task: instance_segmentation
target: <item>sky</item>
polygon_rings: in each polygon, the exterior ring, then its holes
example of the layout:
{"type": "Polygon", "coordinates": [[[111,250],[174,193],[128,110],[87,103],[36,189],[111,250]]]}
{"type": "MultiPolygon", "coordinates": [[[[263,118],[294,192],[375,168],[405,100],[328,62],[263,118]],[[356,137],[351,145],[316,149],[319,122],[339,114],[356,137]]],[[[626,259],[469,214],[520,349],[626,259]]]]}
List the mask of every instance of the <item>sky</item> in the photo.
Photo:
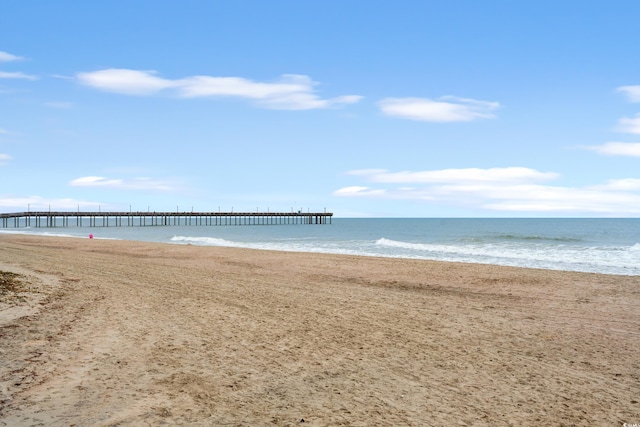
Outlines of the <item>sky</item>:
{"type": "Polygon", "coordinates": [[[20,0],[0,5],[0,212],[45,211],[328,211],[339,217],[640,217],[640,2],[633,0],[592,1],[564,0],[419,0],[373,1],[352,0],[120,1],[20,0]]]}

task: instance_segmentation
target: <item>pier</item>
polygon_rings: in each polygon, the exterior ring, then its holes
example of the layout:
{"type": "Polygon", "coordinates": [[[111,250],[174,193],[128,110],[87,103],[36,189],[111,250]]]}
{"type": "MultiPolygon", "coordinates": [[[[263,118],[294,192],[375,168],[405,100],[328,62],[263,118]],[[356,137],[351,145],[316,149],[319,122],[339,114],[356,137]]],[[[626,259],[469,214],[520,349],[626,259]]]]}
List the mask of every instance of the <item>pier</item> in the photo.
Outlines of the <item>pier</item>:
{"type": "Polygon", "coordinates": [[[242,225],[326,224],[330,224],[333,213],[321,212],[230,212],[140,212],[68,212],[35,211],[31,212],[4,213],[0,214],[1,228],[40,227],[81,227],[85,226],[96,227],[148,226],[193,225],[209,226],[242,225]]]}

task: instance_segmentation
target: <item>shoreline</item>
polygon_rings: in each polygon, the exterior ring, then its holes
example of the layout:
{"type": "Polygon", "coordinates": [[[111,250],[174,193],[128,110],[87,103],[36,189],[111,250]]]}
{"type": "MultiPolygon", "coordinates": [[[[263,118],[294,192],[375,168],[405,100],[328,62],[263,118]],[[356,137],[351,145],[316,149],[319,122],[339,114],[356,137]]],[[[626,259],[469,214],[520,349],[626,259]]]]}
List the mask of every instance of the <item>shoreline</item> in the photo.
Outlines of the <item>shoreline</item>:
{"type": "MultiPolygon", "coordinates": [[[[478,262],[450,260],[446,260],[422,257],[409,257],[374,254],[347,254],[338,252],[326,251],[311,251],[264,248],[255,248],[243,246],[237,246],[211,245],[186,242],[139,240],[110,237],[100,237],[92,235],[91,239],[100,240],[108,240],[132,242],[151,243],[174,245],[185,245],[199,247],[223,248],[253,250],[282,253],[291,253],[320,254],[374,258],[408,260],[451,263],[457,264],[480,265],[513,268],[517,268],[549,271],[556,272],[572,272],[590,274],[597,274],[627,277],[640,277],[640,274],[629,274],[570,269],[566,269],[546,267],[538,267],[493,263],[476,261],[478,262]]],[[[22,231],[13,232],[13,231],[0,230],[0,238],[4,235],[18,235],[49,238],[70,238],[83,240],[88,238],[84,235],[56,234],[39,234],[22,231]]]]}
{"type": "MultiPolygon", "coordinates": [[[[0,367],[0,421],[12,425],[138,425],[142,424],[237,425],[293,425],[305,420],[305,425],[533,425],[617,425],[640,422],[640,332],[640,277],[408,259],[261,250],[117,240],[0,234],[0,270],[23,274],[31,289],[14,308],[24,306],[24,314],[0,323],[0,357],[7,363],[0,367]]],[[[7,316],[8,302],[0,301],[0,316],[7,316]]]]}

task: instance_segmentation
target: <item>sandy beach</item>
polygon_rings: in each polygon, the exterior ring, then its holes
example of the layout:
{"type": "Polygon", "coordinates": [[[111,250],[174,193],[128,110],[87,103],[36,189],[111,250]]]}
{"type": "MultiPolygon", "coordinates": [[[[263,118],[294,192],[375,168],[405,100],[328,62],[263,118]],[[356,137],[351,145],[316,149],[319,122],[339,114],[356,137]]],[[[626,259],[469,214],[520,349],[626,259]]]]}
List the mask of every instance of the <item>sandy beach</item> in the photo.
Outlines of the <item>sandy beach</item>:
{"type": "Polygon", "coordinates": [[[0,271],[19,274],[17,285],[0,293],[0,426],[154,426],[158,425],[235,426],[453,426],[620,426],[626,423],[640,423],[640,277],[604,275],[424,261],[262,251],[107,240],[0,235],[0,271]]]}

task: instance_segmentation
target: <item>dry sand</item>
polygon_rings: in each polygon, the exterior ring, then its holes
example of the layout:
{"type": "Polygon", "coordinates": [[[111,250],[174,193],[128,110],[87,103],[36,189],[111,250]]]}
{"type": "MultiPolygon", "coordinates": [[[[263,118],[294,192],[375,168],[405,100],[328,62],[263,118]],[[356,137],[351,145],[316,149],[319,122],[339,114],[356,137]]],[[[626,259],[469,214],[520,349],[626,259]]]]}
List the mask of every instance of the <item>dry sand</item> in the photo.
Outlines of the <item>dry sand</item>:
{"type": "Polygon", "coordinates": [[[261,251],[120,241],[4,235],[0,237],[0,270],[23,274],[23,291],[0,295],[0,426],[94,426],[195,425],[268,426],[272,425],[351,426],[564,425],[597,426],[640,422],[640,278],[422,261],[261,251]]]}

